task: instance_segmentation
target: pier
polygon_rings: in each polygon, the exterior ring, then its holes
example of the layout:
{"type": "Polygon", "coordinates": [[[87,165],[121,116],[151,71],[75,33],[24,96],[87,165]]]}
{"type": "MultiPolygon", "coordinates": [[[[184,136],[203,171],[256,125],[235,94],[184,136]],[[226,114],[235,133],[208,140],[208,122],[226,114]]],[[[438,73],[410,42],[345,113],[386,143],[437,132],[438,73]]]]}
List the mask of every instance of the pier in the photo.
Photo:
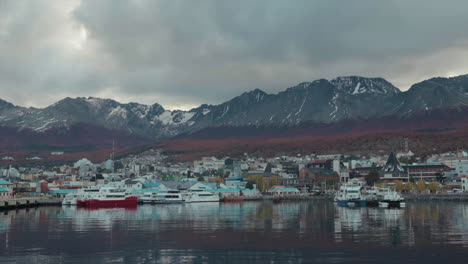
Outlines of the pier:
{"type": "Polygon", "coordinates": [[[27,208],[40,206],[55,205],[61,205],[62,199],[58,198],[53,198],[31,197],[25,197],[23,198],[18,198],[4,199],[0,200],[0,210],[10,210],[14,209],[27,208]]]}

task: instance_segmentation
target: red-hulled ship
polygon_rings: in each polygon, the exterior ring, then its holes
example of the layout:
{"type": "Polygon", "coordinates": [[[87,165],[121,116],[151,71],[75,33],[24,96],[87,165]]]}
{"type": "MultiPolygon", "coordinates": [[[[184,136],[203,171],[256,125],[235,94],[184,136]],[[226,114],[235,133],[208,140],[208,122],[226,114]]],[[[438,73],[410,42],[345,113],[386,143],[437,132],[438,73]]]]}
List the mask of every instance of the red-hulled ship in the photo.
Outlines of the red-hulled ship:
{"type": "Polygon", "coordinates": [[[77,200],[77,205],[80,206],[110,206],[108,207],[117,206],[115,207],[122,206],[136,206],[138,202],[138,196],[128,195],[125,189],[121,189],[112,187],[103,187],[99,189],[99,192],[91,193],[84,195],[77,200]]]}

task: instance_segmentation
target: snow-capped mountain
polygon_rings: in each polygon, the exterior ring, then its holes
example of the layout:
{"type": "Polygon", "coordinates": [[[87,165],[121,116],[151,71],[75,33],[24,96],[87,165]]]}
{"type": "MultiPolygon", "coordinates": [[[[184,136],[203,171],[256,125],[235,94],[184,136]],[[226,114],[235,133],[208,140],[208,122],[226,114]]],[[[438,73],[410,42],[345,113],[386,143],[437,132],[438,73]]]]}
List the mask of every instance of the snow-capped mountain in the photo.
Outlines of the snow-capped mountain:
{"type": "Polygon", "coordinates": [[[468,105],[468,75],[449,78],[435,78],[415,84],[407,92],[402,92],[385,79],[379,78],[367,78],[355,76],[339,77],[330,81],[324,79],[301,83],[277,94],[270,94],[258,89],[245,93],[219,105],[203,105],[188,111],[176,110],[172,111],[166,110],[159,104],[147,105],[135,103],[123,104],[110,99],[89,98],[66,98],[50,106],[41,109],[16,106],[0,99],[0,125],[22,129],[30,129],[41,132],[58,127],[70,127],[71,125],[83,123],[155,138],[176,136],[182,133],[191,133],[207,127],[226,126],[288,126],[297,125],[305,121],[328,123],[348,119],[376,117],[390,115],[407,115],[420,110],[426,110],[443,107],[468,105]]]}

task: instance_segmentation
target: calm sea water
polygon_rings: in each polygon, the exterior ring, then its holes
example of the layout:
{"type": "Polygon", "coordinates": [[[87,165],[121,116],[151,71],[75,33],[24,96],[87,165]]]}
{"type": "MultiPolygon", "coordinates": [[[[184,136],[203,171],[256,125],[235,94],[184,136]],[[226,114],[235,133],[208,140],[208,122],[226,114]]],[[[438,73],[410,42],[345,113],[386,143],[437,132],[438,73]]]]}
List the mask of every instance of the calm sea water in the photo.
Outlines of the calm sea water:
{"type": "Polygon", "coordinates": [[[45,207],[34,209],[3,212],[0,216],[0,263],[425,263],[451,264],[456,263],[468,263],[468,204],[452,202],[409,203],[405,209],[357,208],[353,209],[338,207],[330,202],[310,201],[274,204],[269,202],[248,202],[241,204],[213,203],[178,205],[147,205],[132,209],[121,208],[88,210],[71,207],[45,207]]]}

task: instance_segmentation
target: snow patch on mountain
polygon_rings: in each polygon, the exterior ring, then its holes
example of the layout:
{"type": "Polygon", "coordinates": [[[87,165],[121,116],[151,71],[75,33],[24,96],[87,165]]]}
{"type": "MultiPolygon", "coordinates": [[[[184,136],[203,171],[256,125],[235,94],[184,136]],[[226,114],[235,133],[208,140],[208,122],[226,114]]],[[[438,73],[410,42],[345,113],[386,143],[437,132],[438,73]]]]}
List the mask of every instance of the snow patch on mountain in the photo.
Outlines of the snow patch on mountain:
{"type": "Polygon", "coordinates": [[[158,120],[164,124],[171,124],[175,123],[173,121],[172,112],[167,110],[162,113],[162,114],[157,117],[158,120]]]}
{"type": "Polygon", "coordinates": [[[335,94],[332,98],[332,99],[329,104],[331,104],[329,105],[333,107],[332,113],[331,111],[329,115],[331,119],[332,120],[336,120],[336,115],[338,111],[337,100],[339,95],[340,94],[336,93],[335,94]]]}
{"type": "Polygon", "coordinates": [[[109,119],[110,118],[117,117],[115,116],[122,118],[127,118],[128,114],[126,109],[125,109],[120,106],[116,106],[118,107],[113,108],[109,114],[107,118],[109,119]]]}
{"type": "Polygon", "coordinates": [[[359,81],[358,83],[355,87],[353,92],[351,93],[353,94],[357,94],[363,92],[361,91],[360,90],[360,84],[361,84],[359,81]]]}
{"type": "Polygon", "coordinates": [[[181,123],[185,123],[191,119],[195,114],[194,112],[186,112],[182,114],[182,119],[178,122],[181,123]]]}

